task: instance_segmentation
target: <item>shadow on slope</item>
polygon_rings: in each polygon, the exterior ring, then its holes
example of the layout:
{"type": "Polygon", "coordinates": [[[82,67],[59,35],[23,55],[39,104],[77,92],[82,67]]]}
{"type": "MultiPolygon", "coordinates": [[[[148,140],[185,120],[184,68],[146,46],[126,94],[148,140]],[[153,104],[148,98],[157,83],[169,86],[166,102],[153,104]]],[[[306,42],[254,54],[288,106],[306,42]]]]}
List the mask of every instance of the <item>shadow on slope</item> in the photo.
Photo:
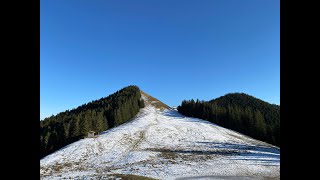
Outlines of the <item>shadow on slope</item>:
{"type": "Polygon", "coordinates": [[[196,142],[203,145],[205,145],[205,147],[214,149],[225,150],[234,151],[239,153],[239,156],[238,156],[232,159],[234,160],[240,160],[253,161],[265,163],[280,163],[280,150],[276,148],[258,145],[238,144],[232,143],[228,143],[208,142],[196,142]]]}
{"type": "Polygon", "coordinates": [[[162,114],[169,117],[176,118],[182,118],[186,117],[187,119],[187,117],[174,110],[165,110],[167,111],[163,111],[162,114]]]}
{"type": "Polygon", "coordinates": [[[210,148],[228,149],[243,150],[251,150],[261,152],[271,153],[275,154],[280,155],[280,150],[276,148],[272,147],[265,146],[259,145],[242,144],[230,143],[211,142],[208,142],[198,141],[197,143],[203,144],[210,148]]]}
{"type": "Polygon", "coordinates": [[[174,180],[186,180],[201,179],[220,180],[256,180],[260,179],[269,180],[276,180],[281,178],[279,177],[262,177],[246,176],[193,176],[191,177],[187,177],[177,178],[174,180]]]}

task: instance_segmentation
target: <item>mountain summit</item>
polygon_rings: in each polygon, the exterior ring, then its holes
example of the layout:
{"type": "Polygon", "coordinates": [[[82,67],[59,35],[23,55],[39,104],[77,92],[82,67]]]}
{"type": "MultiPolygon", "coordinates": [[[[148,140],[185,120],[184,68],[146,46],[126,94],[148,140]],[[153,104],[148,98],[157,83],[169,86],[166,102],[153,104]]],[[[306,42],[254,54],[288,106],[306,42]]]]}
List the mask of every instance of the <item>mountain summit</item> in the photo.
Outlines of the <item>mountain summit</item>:
{"type": "Polygon", "coordinates": [[[236,177],[246,177],[247,179],[256,178],[272,178],[279,179],[280,169],[280,148],[254,139],[204,120],[184,116],[155,98],[141,91],[140,90],[145,107],[140,109],[137,115],[129,121],[120,125],[103,132],[92,138],[84,138],[66,146],[45,157],[40,160],[40,169],[41,179],[61,179],[65,178],[80,179],[84,178],[89,179],[114,179],[118,177],[129,177],[133,178],[142,176],[151,178],[162,179],[175,179],[207,177],[213,178],[236,177]]]}

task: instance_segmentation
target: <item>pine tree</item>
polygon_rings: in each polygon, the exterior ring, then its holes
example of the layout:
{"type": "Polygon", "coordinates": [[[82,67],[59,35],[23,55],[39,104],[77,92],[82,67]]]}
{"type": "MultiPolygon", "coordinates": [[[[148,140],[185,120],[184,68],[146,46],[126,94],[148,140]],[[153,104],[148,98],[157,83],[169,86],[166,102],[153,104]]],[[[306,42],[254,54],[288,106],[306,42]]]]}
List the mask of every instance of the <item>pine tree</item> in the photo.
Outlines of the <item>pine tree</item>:
{"type": "Polygon", "coordinates": [[[54,130],[50,135],[48,141],[48,146],[47,146],[49,150],[50,150],[54,149],[55,145],[56,143],[57,145],[58,139],[58,138],[56,130],[54,130]]]}
{"type": "Polygon", "coordinates": [[[105,123],[104,119],[103,114],[102,112],[98,112],[96,115],[95,119],[94,120],[95,124],[94,125],[94,131],[99,132],[101,132],[107,129],[105,124],[103,123],[105,123]]]}
{"type": "Polygon", "coordinates": [[[75,118],[71,120],[69,131],[69,136],[72,138],[77,137],[79,134],[79,126],[78,121],[79,123],[79,119],[80,118],[76,117],[75,118]]]}
{"type": "Polygon", "coordinates": [[[264,139],[266,135],[266,126],[263,116],[260,111],[256,111],[254,115],[255,123],[254,122],[255,126],[254,128],[257,133],[257,135],[255,135],[261,139],[264,139]]]}
{"type": "Polygon", "coordinates": [[[144,100],[139,100],[139,106],[140,108],[144,108],[145,106],[144,100]]]}
{"type": "Polygon", "coordinates": [[[70,124],[68,123],[63,123],[62,127],[63,125],[63,139],[66,140],[69,138],[69,130],[70,124]]]}
{"type": "Polygon", "coordinates": [[[85,114],[81,114],[80,116],[79,125],[79,135],[83,137],[88,133],[89,130],[90,132],[89,125],[88,119],[83,115],[85,114]]]}

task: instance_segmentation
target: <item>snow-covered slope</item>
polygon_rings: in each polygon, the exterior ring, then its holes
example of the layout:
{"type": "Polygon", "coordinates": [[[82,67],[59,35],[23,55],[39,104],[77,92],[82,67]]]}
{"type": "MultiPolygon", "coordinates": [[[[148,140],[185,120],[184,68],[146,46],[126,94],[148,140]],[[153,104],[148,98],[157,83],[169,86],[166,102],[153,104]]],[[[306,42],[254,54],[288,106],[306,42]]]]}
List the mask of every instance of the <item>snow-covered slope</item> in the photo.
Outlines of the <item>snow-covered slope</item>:
{"type": "Polygon", "coordinates": [[[280,149],[270,145],[216,125],[199,119],[186,117],[173,110],[165,109],[158,109],[153,106],[154,99],[150,100],[146,94],[142,94],[146,105],[132,121],[104,132],[95,138],[86,138],[73,143],[47,156],[40,160],[40,169],[41,179],[61,179],[65,178],[80,179],[84,177],[96,179],[107,179],[115,174],[131,174],[149,177],[159,179],[172,179],[186,177],[203,177],[242,176],[248,179],[252,177],[274,177],[279,180],[280,170],[280,149]]]}

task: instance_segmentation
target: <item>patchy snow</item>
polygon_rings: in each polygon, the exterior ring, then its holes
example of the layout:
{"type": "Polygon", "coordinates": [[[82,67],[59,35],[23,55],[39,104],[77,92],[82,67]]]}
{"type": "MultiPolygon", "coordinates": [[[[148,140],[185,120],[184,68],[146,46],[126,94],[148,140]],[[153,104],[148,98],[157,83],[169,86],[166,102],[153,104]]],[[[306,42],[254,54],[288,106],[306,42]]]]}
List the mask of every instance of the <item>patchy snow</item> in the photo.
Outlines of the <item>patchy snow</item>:
{"type": "Polygon", "coordinates": [[[104,178],[112,174],[131,174],[161,179],[172,179],[186,177],[240,176],[247,177],[279,177],[280,173],[280,149],[276,147],[206,121],[195,118],[186,117],[173,110],[161,110],[154,107],[147,97],[142,94],[142,97],[145,101],[146,107],[140,110],[136,117],[131,121],[115,128],[108,130],[102,133],[95,138],[86,138],[73,143],[45,157],[40,160],[40,169],[41,179],[83,178],[84,177],[104,178]]]}

